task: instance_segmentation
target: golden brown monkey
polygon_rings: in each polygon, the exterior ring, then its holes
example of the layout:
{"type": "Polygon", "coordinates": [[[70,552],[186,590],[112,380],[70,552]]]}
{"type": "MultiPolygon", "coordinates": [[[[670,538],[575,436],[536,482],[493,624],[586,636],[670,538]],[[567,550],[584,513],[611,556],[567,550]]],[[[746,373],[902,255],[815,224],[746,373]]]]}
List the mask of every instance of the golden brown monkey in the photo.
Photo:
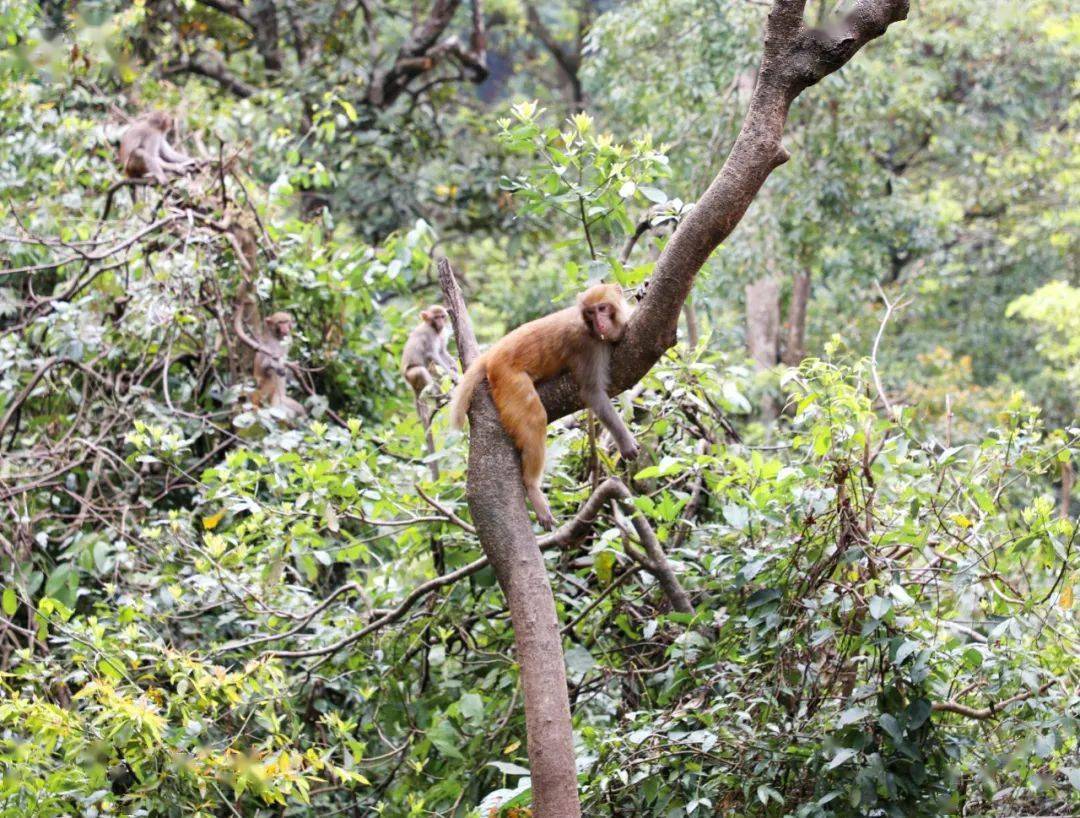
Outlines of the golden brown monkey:
{"type": "Polygon", "coordinates": [[[254,375],[257,386],[250,399],[254,407],[282,408],[289,419],[307,416],[304,407],[286,394],[286,378],[288,371],[286,356],[293,322],[291,315],[286,312],[277,312],[264,319],[264,331],[258,336],[258,346],[254,358],[254,375]]]}
{"type": "Polygon", "coordinates": [[[533,384],[558,375],[568,369],[578,384],[583,401],[610,431],[623,457],[628,460],[636,459],[638,445],[613,406],[607,394],[611,345],[622,338],[631,311],[617,284],[600,284],[590,288],[578,296],[576,305],[528,323],[511,332],[473,362],[464,375],[451,403],[451,423],[462,429],[475,388],[486,374],[502,424],[521,450],[523,478],[527,494],[541,525],[550,530],[555,524],[540,485],[544,467],[547,414],[533,384]]]}
{"type": "Polygon", "coordinates": [[[182,173],[196,161],[171,147],[167,138],[174,125],[173,119],[168,113],[161,111],[152,111],[137,118],[124,133],[120,141],[119,158],[122,171],[129,178],[151,177],[161,184],[165,184],[168,179],[166,172],[182,173]]]}
{"type": "Polygon", "coordinates": [[[456,384],[459,380],[457,367],[448,352],[447,346],[449,314],[441,305],[433,305],[420,313],[421,322],[412,330],[404,346],[402,356],[402,374],[414,392],[417,411],[425,427],[430,424],[430,413],[424,406],[421,395],[434,381],[432,369],[437,366],[443,368],[456,384]]]}

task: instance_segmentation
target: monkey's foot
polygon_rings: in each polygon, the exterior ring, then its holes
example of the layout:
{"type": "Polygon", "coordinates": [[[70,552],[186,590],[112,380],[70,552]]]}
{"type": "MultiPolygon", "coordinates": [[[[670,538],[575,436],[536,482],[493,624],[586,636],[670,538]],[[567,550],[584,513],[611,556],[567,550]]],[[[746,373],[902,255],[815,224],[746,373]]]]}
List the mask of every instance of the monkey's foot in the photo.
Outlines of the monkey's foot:
{"type": "Polygon", "coordinates": [[[537,519],[542,528],[546,531],[550,531],[555,528],[556,522],[550,512],[537,512],[537,519]]]}

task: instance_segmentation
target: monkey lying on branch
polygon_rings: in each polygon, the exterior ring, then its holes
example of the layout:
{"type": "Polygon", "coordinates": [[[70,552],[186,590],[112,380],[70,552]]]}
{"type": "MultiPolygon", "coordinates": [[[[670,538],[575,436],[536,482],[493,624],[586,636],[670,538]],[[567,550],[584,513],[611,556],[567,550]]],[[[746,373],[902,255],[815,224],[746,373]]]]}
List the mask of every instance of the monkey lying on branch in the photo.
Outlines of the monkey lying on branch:
{"type": "Polygon", "coordinates": [[[458,429],[463,428],[474,390],[486,375],[501,422],[521,452],[523,479],[527,494],[540,523],[547,531],[554,527],[555,522],[540,485],[544,467],[547,414],[533,384],[569,370],[580,388],[582,400],[610,431],[624,459],[633,461],[638,455],[638,444],[621,419],[607,395],[611,346],[622,338],[631,310],[617,284],[601,284],[590,288],[578,296],[576,305],[528,323],[511,332],[470,365],[453,397],[451,405],[451,423],[458,429]]]}

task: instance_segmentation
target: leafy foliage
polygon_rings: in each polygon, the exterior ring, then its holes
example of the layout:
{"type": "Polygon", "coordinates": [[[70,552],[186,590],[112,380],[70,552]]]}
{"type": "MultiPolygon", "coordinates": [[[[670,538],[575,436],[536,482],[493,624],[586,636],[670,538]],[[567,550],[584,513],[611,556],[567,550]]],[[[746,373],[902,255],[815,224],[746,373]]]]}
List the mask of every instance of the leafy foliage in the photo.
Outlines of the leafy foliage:
{"type": "MultiPolygon", "coordinates": [[[[421,306],[440,300],[431,257],[446,252],[458,271],[482,342],[559,304],[591,278],[614,278],[630,290],[646,283],[665,233],[689,210],[738,128],[759,50],[760,4],[642,0],[606,9],[502,3],[484,6],[490,74],[478,87],[467,45],[471,8],[451,2],[431,64],[404,54],[423,12],[396,2],[364,4],[351,14],[335,3],[0,3],[0,475],[0,815],[442,815],[525,818],[531,794],[519,681],[507,606],[474,536],[464,492],[465,444],[436,410],[430,453],[397,359],[421,306]],[[289,310],[296,319],[294,393],[313,417],[295,426],[249,404],[251,359],[232,322],[250,294],[262,311],[289,310]],[[114,148],[127,116],[149,106],[175,110],[183,146],[207,163],[166,187],[118,188],[114,148]],[[259,246],[253,272],[228,236],[231,223],[251,229],[259,246]],[[565,94],[575,46],[584,97],[565,94]],[[538,19],[556,33],[566,66],[540,38],[538,19]],[[421,71],[388,97],[400,67],[421,71]],[[276,34],[254,14],[271,8],[276,34]]],[[[546,549],[564,640],[586,815],[920,816],[1070,813],[1080,805],[1077,528],[1073,466],[1077,457],[1076,104],[1068,94],[1080,33],[1076,10],[1057,0],[1017,7],[950,0],[913,9],[912,19],[797,104],[787,138],[792,154],[694,289],[702,342],[680,345],[618,404],[647,453],[624,480],[632,500],[604,507],[584,537],[546,549]],[[741,288],[765,272],[813,276],[806,360],[765,373],[745,359],[741,288]],[[653,531],[694,603],[695,614],[677,614],[640,558],[642,530],[653,531]],[[882,323],[881,295],[905,305],[882,323]]],[[[617,462],[575,417],[552,426],[548,483],[556,517],[570,519],[617,462]]]]}

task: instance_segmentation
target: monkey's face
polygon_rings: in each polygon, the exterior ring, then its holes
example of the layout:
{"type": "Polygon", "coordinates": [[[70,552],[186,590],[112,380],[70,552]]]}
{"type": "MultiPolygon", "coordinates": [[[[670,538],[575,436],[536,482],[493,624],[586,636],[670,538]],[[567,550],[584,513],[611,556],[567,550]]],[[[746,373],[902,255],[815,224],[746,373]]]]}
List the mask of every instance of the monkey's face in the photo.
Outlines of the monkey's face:
{"type": "Polygon", "coordinates": [[[267,318],[265,322],[268,330],[274,338],[280,341],[287,341],[291,332],[292,324],[291,316],[285,313],[276,313],[267,318]]]}
{"type": "Polygon", "coordinates": [[[434,307],[421,313],[422,319],[426,321],[437,333],[441,333],[446,326],[448,321],[448,314],[442,307],[434,307]]]}
{"type": "Polygon", "coordinates": [[[598,285],[585,292],[579,299],[581,314],[591,336],[598,340],[608,342],[618,342],[624,333],[629,310],[617,285],[598,285]]]}
{"type": "Polygon", "coordinates": [[[166,134],[172,129],[173,125],[172,117],[164,111],[152,111],[146,117],[146,121],[152,126],[159,131],[166,134]]]}

